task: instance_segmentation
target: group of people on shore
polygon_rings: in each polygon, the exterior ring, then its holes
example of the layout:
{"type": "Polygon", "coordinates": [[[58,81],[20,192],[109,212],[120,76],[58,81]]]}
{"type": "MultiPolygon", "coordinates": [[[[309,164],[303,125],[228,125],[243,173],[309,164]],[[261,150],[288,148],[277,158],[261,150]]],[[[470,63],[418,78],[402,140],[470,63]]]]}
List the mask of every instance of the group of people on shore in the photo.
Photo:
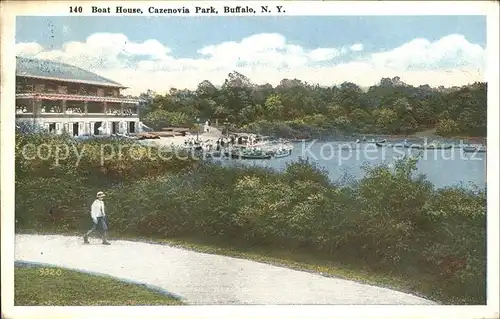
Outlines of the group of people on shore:
{"type": "Polygon", "coordinates": [[[184,144],[184,148],[199,148],[203,150],[210,151],[214,150],[219,151],[225,148],[229,147],[233,147],[237,145],[241,146],[245,145],[249,146],[254,144],[256,142],[252,139],[245,139],[241,136],[232,135],[228,136],[220,137],[216,140],[210,139],[204,140],[204,141],[194,137],[189,137],[185,139],[184,144]]]}

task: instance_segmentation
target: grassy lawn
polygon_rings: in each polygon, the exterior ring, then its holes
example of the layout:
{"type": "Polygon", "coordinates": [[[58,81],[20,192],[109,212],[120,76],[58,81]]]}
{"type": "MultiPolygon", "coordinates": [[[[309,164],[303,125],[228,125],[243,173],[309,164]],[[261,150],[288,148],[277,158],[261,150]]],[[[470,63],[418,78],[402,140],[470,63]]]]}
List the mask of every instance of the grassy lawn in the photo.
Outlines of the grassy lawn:
{"type": "Polygon", "coordinates": [[[117,306],[160,305],[182,305],[181,301],[141,286],[121,282],[115,279],[87,274],[60,268],[15,266],[15,296],[14,300],[15,306],[117,306]]]}
{"type": "Polygon", "coordinates": [[[414,134],[413,135],[417,137],[425,137],[436,136],[436,130],[435,128],[431,128],[426,130],[417,132],[414,134]]]}

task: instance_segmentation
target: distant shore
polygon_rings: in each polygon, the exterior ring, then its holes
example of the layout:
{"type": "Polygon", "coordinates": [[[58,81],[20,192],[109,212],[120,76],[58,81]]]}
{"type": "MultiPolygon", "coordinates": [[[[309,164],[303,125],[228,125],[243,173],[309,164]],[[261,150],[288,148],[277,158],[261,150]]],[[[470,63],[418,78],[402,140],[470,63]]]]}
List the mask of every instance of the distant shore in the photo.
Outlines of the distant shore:
{"type": "MultiPolygon", "coordinates": [[[[341,136],[334,136],[312,137],[313,139],[324,140],[336,140],[353,141],[357,139],[365,138],[366,141],[387,139],[392,141],[397,140],[410,139],[408,140],[416,139],[420,140],[423,139],[434,140],[463,141],[472,144],[486,144],[486,137],[445,137],[429,134],[420,134],[416,133],[411,135],[391,135],[375,134],[371,135],[365,134],[357,134],[341,136]]],[[[203,142],[207,142],[210,144],[215,144],[218,139],[223,136],[216,136],[203,133],[198,135],[160,137],[159,139],[141,140],[141,144],[146,145],[154,145],[164,147],[182,147],[185,145],[185,141],[189,139],[199,140],[203,142]]]]}

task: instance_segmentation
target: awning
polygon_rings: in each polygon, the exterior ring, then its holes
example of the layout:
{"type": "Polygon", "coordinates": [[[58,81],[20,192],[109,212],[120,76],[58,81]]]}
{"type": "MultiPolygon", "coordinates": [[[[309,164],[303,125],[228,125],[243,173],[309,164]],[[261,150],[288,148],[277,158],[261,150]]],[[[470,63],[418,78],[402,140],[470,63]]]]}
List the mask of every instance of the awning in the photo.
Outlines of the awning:
{"type": "Polygon", "coordinates": [[[111,97],[90,96],[86,95],[75,95],[52,93],[20,93],[16,95],[16,99],[26,99],[49,100],[57,100],[80,101],[103,102],[119,103],[134,104],[138,104],[140,101],[140,99],[127,98],[111,97]]]}

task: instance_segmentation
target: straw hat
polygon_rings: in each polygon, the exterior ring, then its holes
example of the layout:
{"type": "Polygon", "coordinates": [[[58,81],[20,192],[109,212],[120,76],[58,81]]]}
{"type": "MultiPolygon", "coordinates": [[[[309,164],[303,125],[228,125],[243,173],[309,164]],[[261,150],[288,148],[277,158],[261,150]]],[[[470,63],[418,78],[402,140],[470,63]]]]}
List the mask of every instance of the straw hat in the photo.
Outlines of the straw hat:
{"type": "Polygon", "coordinates": [[[100,198],[105,197],[105,194],[101,191],[100,190],[97,194],[97,197],[100,198]]]}

